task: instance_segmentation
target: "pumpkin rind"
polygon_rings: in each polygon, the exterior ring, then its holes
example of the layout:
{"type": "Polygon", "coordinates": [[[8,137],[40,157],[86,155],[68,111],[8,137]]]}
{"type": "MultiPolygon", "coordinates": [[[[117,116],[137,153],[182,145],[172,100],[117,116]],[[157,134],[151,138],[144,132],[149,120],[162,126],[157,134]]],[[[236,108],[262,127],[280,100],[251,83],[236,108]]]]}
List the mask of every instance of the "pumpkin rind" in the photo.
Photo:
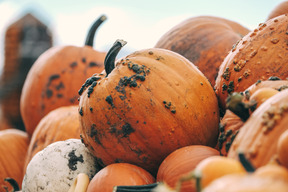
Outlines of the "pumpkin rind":
{"type": "Polygon", "coordinates": [[[238,23],[230,20],[219,17],[207,16],[200,16],[187,19],[178,24],[164,34],[158,41],[154,47],[167,49],[178,53],[182,55],[188,59],[199,68],[200,71],[206,76],[213,86],[215,85],[215,80],[217,76],[220,65],[225,57],[231,49],[234,44],[250,31],[250,30],[244,27],[238,23]]]}
{"type": "Polygon", "coordinates": [[[219,69],[219,74],[215,83],[215,91],[218,97],[221,108],[225,110],[225,101],[228,95],[234,92],[242,92],[258,80],[267,80],[269,77],[274,76],[284,79],[288,77],[288,69],[284,66],[288,61],[286,56],[287,52],[287,44],[286,42],[288,37],[286,31],[286,26],[288,23],[288,16],[282,15],[260,24],[257,28],[249,33],[240,40],[225,58],[219,69]]]}
{"type": "Polygon", "coordinates": [[[135,164],[147,170],[155,173],[162,160],[170,153],[178,148],[189,145],[200,144],[211,146],[215,146],[218,133],[219,111],[217,100],[213,89],[207,79],[194,65],[181,55],[164,49],[151,48],[135,52],[118,61],[114,70],[105,78],[101,77],[95,82],[94,86],[87,88],[80,97],[79,109],[82,128],[82,132],[83,140],[91,151],[107,165],[116,162],[125,162],[135,164]]]}
{"type": "Polygon", "coordinates": [[[287,14],[288,12],[288,1],[282,1],[284,2],[280,2],[277,6],[273,8],[271,12],[269,14],[266,20],[272,19],[283,14],[287,14]]]}

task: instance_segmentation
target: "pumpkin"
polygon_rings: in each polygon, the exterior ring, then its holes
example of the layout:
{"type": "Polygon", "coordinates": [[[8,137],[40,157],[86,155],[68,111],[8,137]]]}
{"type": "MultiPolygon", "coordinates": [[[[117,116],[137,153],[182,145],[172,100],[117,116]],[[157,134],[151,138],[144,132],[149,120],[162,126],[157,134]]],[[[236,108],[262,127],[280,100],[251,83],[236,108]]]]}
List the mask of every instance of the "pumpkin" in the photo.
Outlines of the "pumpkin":
{"type": "Polygon", "coordinates": [[[82,83],[84,81],[93,74],[97,72],[101,72],[104,68],[104,60],[106,53],[97,51],[93,49],[93,40],[96,30],[106,18],[106,16],[101,16],[92,26],[89,30],[85,44],[83,47],[69,45],[52,47],[39,56],[31,68],[24,83],[21,95],[20,104],[20,109],[26,132],[31,136],[37,125],[42,118],[51,111],[61,106],[65,106],[69,105],[78,104],[78,90],[82,83]]]}
{"type": "Polygon", "coordinates": [[[29,142],[29,138],[27,133],[21,130],[17,129],[6,129],[0,131],[0,150],[1,154],[0,159],[0,191],[6,191],[6,188],[9,192],[12,188],[9,182],[5,182],[6,177],[7,178],[11,178],[13,179],[21,186],[23,178],[24,173],[23,171],[24,163],[23,159],[26,155],[28,148],[29,142]]]}
{"type": "Polygon", "coordinates": [[[55,109],[51,111],[45,116],[41,120],[34,131],[30,141],[27,153],[25,160],[25,169],[32,158],[36,153],[42,150],[49,145],[57,141],[62,141],[73,138],[76,139],[80,139],[81,127],[78,114],[78,105],[73,105],[71,106],[63,106],[55,109]]]}
{"type": "Polygon", "coordinates": [[[266,164],[276,155],[277,151],[277,141],[282,133],[287,130],[288,116],[288,90],[286,89],[278,93],[268,99],[254,111],[242,127],[233,142],[231,146],[227,156],[231,158],[237,158],[237,151],[242,150],[249,160],[256,168],[262,166],[266,164]]]}
{"type": "Polygon", "coordinates": [[[117,162],[131,163],[140,166],[155,175],[160,164],[168,154],[181,147],[198,144],[209,146],[215,146],[218,134],[219,110],[217,100],[214,90],[205,76],[188,60],[179,54],[165,49],[153,48],[136,51],[117,61],[115,66],[116,51],[120,49],[122,41],[117,41],[108,52],[105,61],[105,74],[92,76],[84,83],[79,92],[80,96],[79,109],[83,141],[92,152],[97,157],[106,165],[117,162]]]}
{"type": "Polygon", "coordinates": [[[144,185],[151,184],[155,182],[155,178],[147,171],[140,167],[132,164],[126,163],[114,163],[105,167],[95,174],[95,175],[90,182],[87,189],[87,192],[101,191],[102,192],[109,192],[113,191],[114,187],[119,186],[126,186],[124,185],[133,186],[144,185]]]}
{"type": "MultiPolygon", "coordinates": [[[[171,188],[175,188],[178,180],[185,175],[194,170],[197,164],[208,157],[215,156],[220,156],[219,151],[211,147],[199,145],[192,145],[190,146],[183,147],[176,150],[167,156],[163,161],[159,167],[157,174],[157,182],[161,182],[165,183],[171,187],[171,188]]],[[[191,192],[196,191],[195,186],[195,180],[191,180],[186,182],[181,183],[181,192],[186,192],[190,191],[191,192]]]]}
{"type": "Polygon", "coordinates": [[[278,165],[273,165],[269,164],[259,168],[255,172],[251,173],[241,174],[236,174],[238,173],[226,175],[215,180],[203,189],[203,192],[220,192],[225,191],[242,192],[247,191],[252,192],[268,192],[272,191],[283,192],[287,191],[288,185],[287,178],[288,174],[288,170],[278,165]]]}
{"type": "Polygon", "coordinates": [[[282,1],[271,10],[267,18],[267,20],[272,19],[283,14],[287,14],[288,12],[288,1],[282,1]]]}
{"type": "Polygon", "coordinates": [[[277,154],[280,164],[286,167],[287,169],[288,167],[288,157],[287,159],[288,151],[288,146],[287,148],[288,142],[288,130],[287,130],[283,132],[277,142],[277,154]]]}
{"type": "Polygon", "coordinates": [[[172,28],[161,37],[154,47],[167,49],[178,53],[182,55],[188,59],[199,68],[202,73],[206,76],[213,86],[218,73],[219,67],[225,57],[231,49],[234,44],[250,31],[250,30],[244,27],[238,23],[233,21],[228,20],[220,17],[210,16],[198,16],[196,17],[188,18],[172,28]]]}
{"type": "Polygon", "coordinates": [[[45,191],[50,191],[59,192],[68,191],[74,183],[74,179],[81,173],[85,174],[91,179],[100,169],[98,165],[97,159],[93,156],[81,141],[80,139],[67,139],[69,140],[55,142],[49,145],[45,148],[34,155],[27,167],[24,178],[23,177],[22,188],[23,192],[45,191]]]}
{"type": "Polygon", "coordinates": [[[257,28],[243,37],[230,51],[219,68],[219,74],[216,79],[215,86],[215,91],[217,95],[221,109],[226,109],[226,98],[234,92],[241,92],[259,80],[267,80],[269,77],[274,76],[284,79],[288,77],[288,68],[283,67],[288,61],[285,55],[287,51],[287,46],[286,39],[287,41],[286,27],[288,20],[288,16],[282,15],[260,24],[257,28]]]}

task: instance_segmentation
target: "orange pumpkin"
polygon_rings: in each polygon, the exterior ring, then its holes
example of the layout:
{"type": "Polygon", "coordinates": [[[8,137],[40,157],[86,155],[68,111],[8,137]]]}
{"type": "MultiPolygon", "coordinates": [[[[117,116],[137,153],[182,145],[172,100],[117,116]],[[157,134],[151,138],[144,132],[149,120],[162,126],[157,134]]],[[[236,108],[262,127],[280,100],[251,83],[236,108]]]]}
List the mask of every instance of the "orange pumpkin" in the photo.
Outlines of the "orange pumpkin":
{"type": "Polygon", "coordinates": [[[105,16],[101,16],[91,27],[86,40],[85,46],[81,47],[75,46],[61,46],[53,47],[44,52],[36,61],[31,68],[24,83],[21,96],[20,107],[21,113],[25,126],[26,132],[31,136],[39,121],[47,114],[54,109],[63,106],[78,104],[78,90],[82,83],[84,81],[93,74],[97,72],[101,72],[104,68],[104,60],[106,53],[97,51],[93,49],[93,40],[96,30],[106,18],[105,16]]]}
{"type": "MultiPolygon", "coordinates": [[[[219,151],[213,148],[207,146],[195,145],[191,145],[193,146],[188,146],[180,148],[176,150],[167,156],[163,161],[159,167],[157,175],[157,182],[164,182],[172,188],[175,188],[178,180],[185,175],[194,170],[198,163],[207,158],[213,156],[220,156],[219,151]]],[[[188,181],[181,184],[181,192],[186,192],[190,191],[191,192],[196,191],[195,186],[195,180],[192,179],[188,181]]]]}
{"type": "Polygon", "coordinates": [[[102,169],[98,172],[96,174],[92,179],[89,184],[87,190],[87,192],[93,192],[98,191],[105,192],[109,192],[113,191],[114,187],[119,186],[134,186],[151,184],[155,182],[155,178],[147,171],[142,168],[132,164],[124,163],[115,163],[107,166],[102,169]]]}
{"type": "Polygon", "coordinates": [[[240,150],[244,152],[246,156],[249,160],[256,168],[262,166],[266,164],[273,159],[277,152],[277,141],[283,132],[287,130],[288,116],[288,90],[286,89],[282,91],[271,97],[267,100],[254,111],[249,118],[241,128],[237,136],[234,140],[231,146],[227,156],[231,158],[237,158],[237,152],[240,150]]]}
{"type": "Polygon", "coordinates": [[[87,80],[80,90],[80,97],[79,110],[82,127],[83,140],[94,155],[103,161],[106,165],[117,162],[123,162],[135,164],[155,174],[160,164],[168,154],[181,147],[198,144],[210,146],[215,146],[218,134],[219,112],[217,100],[214,90],[205,76],[188,60],[179,54],[165,49],[153,48],[137,51],[117,61],[114,69],[116,54],[115,50],[120,50],[121,42],[117,41],[108,53],[105,62],[105,74],[93,76],[87,80]]]}
{"type": "Polygon", "coordinates": [[[288,23],[288,16],[282,15],[261,24],[257,28],[249,33],[240,40],[225,58],[219,69],[219,74],[215,83],[215,91],[218,97],[221,109],[225,109],[226,99],[228,96],[234,92],[242,92],[258,80],[267,80],[269,77],[274,76],[284,79],[288,77],[288,68],[284,67],[288,61],[288,59],[285,55],[287,51],[287,42],[286,26],[288,23]]]}
{"type": "Polygon", "coordinates": [[[287,130],[283,132],[277,142],[277,153],[280,164],[286,167],[287,169],[288,167],[288,130],[287,130]]]}
{"type": "Polygon", "coordinates": [[[0,161],[0,191],[6,191],[7,188],[9,192],[12,188],[11,185],[7,182],[4,181],[5,178],[11,178],[15,180],[18,184],[20,186],[21,186],[24,175],[23,169],[24,165],[24,163],[23,159],[25,158],[28,148],[29,142],[29,138],[27,133],[23,131],[16,129],[6,129],[0,131],[0,154],[1,152],[0,161]]]}
{"type": "Polygon", "coordinates": [[[154,47],[167,49],[178,53],[182,55],[188,59],[199,68],[202,73],[206,76],[213,86],[218,73],[219,67],[225,57],[234,44],[250,31],[250,30],[244,27],[238,23],[233,21],[228,20],[223,18],[210,16],[200,16],[187,19],[175,26],[163,35],[158,41],[154,47]]]}
{"type": "Polygon", "coordinates": [[[283,14],[287,14],[288,12],[288,1],[283,1],[281,2],[276,6],[272,9],[267,18],[267,20],[272,19],[283,14]]]}
{"type": "Polygon", "coordinates": [[[78,105],[74,105],[70,106],[66,106],[60,107],[51,111],[45,116],[41,120],[34,131],[30,141],[28,151],[26,156],[24,169],[26,170],[27,165],[35,154],[43,149],[52,143],[58,141],[62,141],[73,138],[80,139],[80,135],[81,127],[78,114],[78,105]]]}

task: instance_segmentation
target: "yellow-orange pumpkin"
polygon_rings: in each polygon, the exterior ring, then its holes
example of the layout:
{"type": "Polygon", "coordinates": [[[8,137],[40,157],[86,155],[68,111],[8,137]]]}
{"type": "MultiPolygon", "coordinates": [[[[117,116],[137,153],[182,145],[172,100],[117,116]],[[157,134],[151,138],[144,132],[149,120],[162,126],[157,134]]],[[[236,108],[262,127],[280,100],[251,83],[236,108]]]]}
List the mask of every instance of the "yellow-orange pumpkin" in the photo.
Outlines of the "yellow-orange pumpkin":
{"type": "Polygon", "coordinates": [[[53,47],[44,52],[36,61],[31,68],[24,83],[21,96],[20,107],[21,115],[23,119],[25,127],[27,133],[31,136],[34,130],[41,119],[52,110],[62,106],[78,104],[78,90],[82,83],[84,81],[93,74],[97,72],[101,72],[104,68],[104,60],[106,53],[97,51],[93,49],[93,38],[97,28],[106,18],[105,16],[101,16],[92,26],[88,34],[85,44],[85,46],[81,47],[69,45],[53,47]]]}
{"type": "Polygon", "coordinates": [[[205,76],[188,60],[179,54],[165,49],[153,48],[137,51],[117,61],[115,68],[113,68],[116,55],[112,50],[119,49],[121,42],[117,41],[108,53],[105,62],[105,67],[106,75],[98,75],[93,76],[87,80],[80,90],[80,97],[79,110],[82,127],[82,131],[83,141],[92,152],[107,165],[116,162],[123,162],[135,164],[155,174],[160,164],[167,155],[178,148],[185,146],[198,144],[210,146],[215,146],[217,140],[219,117],[219,110],[216,96],[214,90],[205,76]],[[114,60],[109,55],[114,55],[114,60]]]}
{"type": "Polygon", "coordinates": [[[29,138],[27,133],[21,130],[15,129],[6,129],[0,131],[0,187],[0,191],[6,191],[7,188],[9,192],[12,188],[11,185],[3,180],[8,177],[13,179],[17,182],[19,186],[21,186],[24,175],[23,169],[24,167],[24,163],[23,159],[24,159],[27,153],[29,142],[29,138]]]}

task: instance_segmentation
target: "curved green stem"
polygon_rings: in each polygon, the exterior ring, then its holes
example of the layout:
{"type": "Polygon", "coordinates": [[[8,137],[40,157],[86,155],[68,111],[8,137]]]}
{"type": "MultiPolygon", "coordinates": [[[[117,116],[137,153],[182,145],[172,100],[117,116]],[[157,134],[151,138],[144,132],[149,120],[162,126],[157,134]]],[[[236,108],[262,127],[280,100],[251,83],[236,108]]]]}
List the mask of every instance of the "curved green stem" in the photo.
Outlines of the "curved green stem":
{"type": "Polygon", "coordinates": [[[12,192],[15,192],[20,190],[18,183],[12,178],[5,178],[4,181],[8,182],[13,188],[12,192]]]}
{"type": "Polygon", "coordinates": [[[115,67],[115,60],[117,56],[117,55],[123,46],[126,45],[127,42],[123,40],[117,39],[113,45],[108,52],[105,58],[104,63],[106,74],[107,77],[115,67]]]}
{"type": "Polygon", "coordinates": [[[254,167],[249,160],[248,160],[243,152],[239,152],[238,155],[239,160],[247,172],[251,172],[251,173],[255,171],[255,168],[254,167]]]}
{"type": "Polygon", "coordinates": [[[246,106],[248,105],[243,102],[243,100],[244,96],[241,93],[235,92],[228,96],[228,97],[226,101],[226,108],[230,110],[242,119],[242,121],[246,121],[249,117],[250,116],[249,111],[250,106],[246,106]]]}
{"type": "Polygon", "coordinates": [[[107,18],[105,15],[103,15],[99,17],[93,24],[90,28],[87,35],[85,43],[85,45],[93,47],[94,39],[94,38],[96,31],[99,27],[107,18]]]}

